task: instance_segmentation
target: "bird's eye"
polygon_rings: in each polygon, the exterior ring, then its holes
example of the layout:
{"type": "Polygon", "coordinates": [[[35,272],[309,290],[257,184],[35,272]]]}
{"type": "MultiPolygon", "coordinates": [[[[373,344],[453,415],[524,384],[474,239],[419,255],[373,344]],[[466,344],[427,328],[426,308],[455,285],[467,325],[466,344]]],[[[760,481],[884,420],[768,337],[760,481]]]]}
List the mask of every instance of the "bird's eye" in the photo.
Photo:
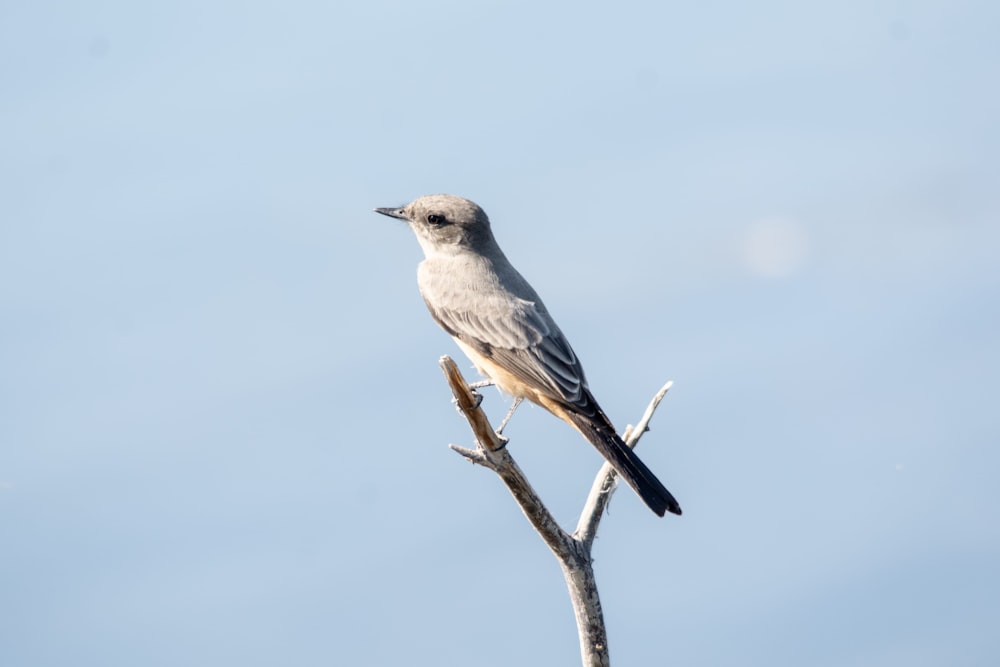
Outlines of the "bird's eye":
{"type": "Polygon", "coordinates": [[[439,225],[444,223],[447,221],[443,215],[435,214],[428,214],[427,219],[428,223],[435,225],[439,225]]]}

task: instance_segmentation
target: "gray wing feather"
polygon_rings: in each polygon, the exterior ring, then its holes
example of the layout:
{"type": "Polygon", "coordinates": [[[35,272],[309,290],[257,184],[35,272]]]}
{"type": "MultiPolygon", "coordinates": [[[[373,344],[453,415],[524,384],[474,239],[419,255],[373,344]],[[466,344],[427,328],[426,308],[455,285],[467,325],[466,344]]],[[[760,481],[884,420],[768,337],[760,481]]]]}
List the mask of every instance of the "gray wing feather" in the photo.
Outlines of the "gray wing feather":
{"type": "Polygon", "coordinates": [[[477,311],[448,309],[427,302],[428,308],[438,324],[452,335],[489,358],[493,359],[523,382],[560,400],[566,404],[586,413],[591,412],[592,400],[586,390],[586,381],[582,367],[568,342],[542,306],[532,300],[508,299],[477,303],[477,311]]]}

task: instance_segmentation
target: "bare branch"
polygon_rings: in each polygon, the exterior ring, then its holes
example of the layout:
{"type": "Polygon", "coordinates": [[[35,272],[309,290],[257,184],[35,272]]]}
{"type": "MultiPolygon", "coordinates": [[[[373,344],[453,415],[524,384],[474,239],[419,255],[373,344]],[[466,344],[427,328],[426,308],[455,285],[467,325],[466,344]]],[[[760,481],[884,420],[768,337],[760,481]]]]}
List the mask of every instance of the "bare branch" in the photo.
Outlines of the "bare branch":
{"type": "Polygon", "coordinates": [[[626,434],[625,442],[634,449],[643,433],[649,430],[649,424],[655,411],[664,397],[673,385],[673,381],[668,381],[657,393],[652,399],[643,416],[631,434],[626,434]]]}
{"type": "MultiPolygon", "coordinates": [[[[584,667],[608,667],[609,658],[605,625],[592,565],[591,548],[602,514],[616,486],[616,474],[608,463],[602,467],[585,504],[576,532],[572,537],[562,529],[540,499],[506,448],[506,438],[495,433],[480,405],[482,397],[473,391],[480,383],[469,386],[450,357],[444,355],[439,362],[444,372],[460,411],[467,420],[476,438],[476,449],[470,449],[453,445],[449,446],[471,462],[484,466],[496,472],[514,497],[524,514],[558,559],[566,580],[576,617],[584,667]]],[[[626,428],[624,440],[628,446],[634,447],[645,430],[657,406],[672,384],[668,382],[653,399],[636,429],[626,428]]]]}
{"type": "MultiPolygon", "coordinates": [[[[617,487],[617,473],[606,461],[599,471],[589,493],[573,536],[584,544],[589,553],[603,515],[612,495],[617,487]]],[[[627,426],[622,440],[630,447],[634,449],[642,435],[649,430],[649,423],[658,406],[674,382],[668,381],[652,399],[636,428],[627,426]]]]}
{"type": "Polygon", "coordinates": [[[479,407],[483,397],[469,387],[454,361],[446,355],[439,360],[439,364],[444,372],[460,411],[467,418],[481,448],[494,452],[502,449],[507,442],[497,435],[490,425],[485,414],[479,407]]]}
{"type": "Polygon", "coordinates": [[[452,445],[450,447],[469,460],[489,468],[498,474],[518,503],[525,515],[560,560],[577,558],[572,539],[559,525],[543,503],[505,447],[506,441],[494,431],[480,405],[481,399],[469,387],[452,359],[444,355],[439,361],[454,395],[460,411],[466,418],[477,440],[477,449],[473,451],[452,445]]]}

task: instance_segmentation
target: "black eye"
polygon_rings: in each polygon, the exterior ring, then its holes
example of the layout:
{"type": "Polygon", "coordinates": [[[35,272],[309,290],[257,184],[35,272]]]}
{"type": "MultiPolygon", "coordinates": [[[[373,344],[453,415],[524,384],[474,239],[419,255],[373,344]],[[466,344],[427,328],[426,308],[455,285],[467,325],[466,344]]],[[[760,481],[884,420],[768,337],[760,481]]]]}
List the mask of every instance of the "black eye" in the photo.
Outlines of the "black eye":
{"type": "Polygon", "coordinates": [[[443,215],[435,214],[429,214],[426,219],[429,224],[438,225],[443,224],[447,221],[443,215]]]}

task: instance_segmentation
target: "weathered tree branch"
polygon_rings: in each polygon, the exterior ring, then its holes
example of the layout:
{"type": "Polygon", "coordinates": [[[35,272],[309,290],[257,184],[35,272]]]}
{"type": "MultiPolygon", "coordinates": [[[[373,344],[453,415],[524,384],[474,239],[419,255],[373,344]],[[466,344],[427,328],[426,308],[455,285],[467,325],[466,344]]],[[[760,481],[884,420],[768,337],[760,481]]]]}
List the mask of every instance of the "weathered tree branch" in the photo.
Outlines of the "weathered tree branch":
{"type": "Polygon", "coordinates": [[[460,410],[469,422],[477,441],[477,449],[472,450],[454,445],[450,447],[473,462],[495,471],[507,486],[527,518],[560,560],[573,557],[572,539],[559,525],[540,499],[505,447],[507,441],[496,434],[479,405],[483,398],[471,390],[452,359],[445,355],[440,361],[460,410]]]}
{"type": "MultiPolygon", "coordinates": [[[[612,494],[617,486],[617,473],[609,463],[605,462],[599,471],[586,501],[573,537],[582,542],[589,551],[595,538],[599,524],[612,494]]],[[[623,439],[628,446],[634,449],[642,435],[649,430],[649,423],[657,407],[674,383],[669,380],[654,396],[635,429],[630,426],[626,427],[623,439]]]]}
{"type": "MultiPolygon", "coordinates": [[[[562,529],[540,499],[506,448],[506,439],[496,433],[480,407],[482,397],[470,387],[450,357],[442,356],[440,362],[459,409],[468,421],[477,441],[476,450],[450,445],[453,449],[472,462],[482,465],[496,472],[514,497],[526,517],[556,556],[564,573],[577,621],[583,667],[608,667],[609,659],[605,625],[592,565],[591,550],[602,515],[617,485],[617,474],[606,462],[600,470],[589,494],[574,534],[570,535],[562,529]]],[[[623,439],[633,449],[645,431],[656,408],[672,384],[668,382],[655,396],[635,429],[628,428],[623,439]]]]}

